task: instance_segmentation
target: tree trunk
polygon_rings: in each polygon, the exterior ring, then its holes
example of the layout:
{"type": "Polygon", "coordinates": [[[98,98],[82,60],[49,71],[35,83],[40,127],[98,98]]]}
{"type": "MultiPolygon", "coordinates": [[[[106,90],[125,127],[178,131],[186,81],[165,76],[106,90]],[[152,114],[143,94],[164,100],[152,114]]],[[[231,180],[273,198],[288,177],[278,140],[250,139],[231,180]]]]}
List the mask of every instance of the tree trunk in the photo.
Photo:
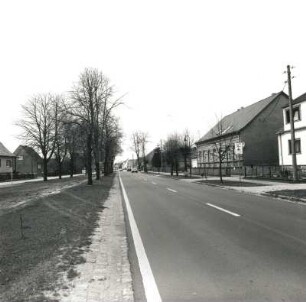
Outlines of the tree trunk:
{"type": "Polygon", "coordinates": [[[44,177],[43,175],[44,179],[42,180],[47,181],[48,180],[47,175],[47,169],[48,171],[47,166],[47,160],[46,156],[44,156],[43,161],[43,165],[44,177]]]}
{"type": "Polygon", "coordinates": [[[58,163],[59,175],[59,179],[63,178],[62,177],[62,162],[60,159],[58,163]]]}
{"type": "Polygon", "coordinates": [[[72,154],[70,154],[70,176],[72,179],[74,172],[74,159],[72,154]]]}
{"type": "Polygon", "coordinates": [[[92,175],[92,142],[91,134],[90,133],[87,137],[87,172],[88,180],[87,184],[90,185],[92,185],[93,184],[92,175]]]}
{"type": "Polygon", "coordinates": [[[187,153],[185,148],[184,160],[184,164],[185,172],[187,172],[187,153]]]}
{"type": "Polygon", "coordinates": [[[147,164],[145,156],[143,162],[144,168],[144,172],[147,173],[148,172],[147,168],[147,164]]]}
{"type": "Polygon", "coordinates": [[[223,183],[222,174],[222,162],[223,161],[219,160],[219,170],[220,182],[223,183]]]}
{"type": "Polygon", "coordinates": [[[95,164],[96,176],[96,180],[99,180],[100,178],[100,168],[99,161],[97,162],[96,160],[95,164]]]}

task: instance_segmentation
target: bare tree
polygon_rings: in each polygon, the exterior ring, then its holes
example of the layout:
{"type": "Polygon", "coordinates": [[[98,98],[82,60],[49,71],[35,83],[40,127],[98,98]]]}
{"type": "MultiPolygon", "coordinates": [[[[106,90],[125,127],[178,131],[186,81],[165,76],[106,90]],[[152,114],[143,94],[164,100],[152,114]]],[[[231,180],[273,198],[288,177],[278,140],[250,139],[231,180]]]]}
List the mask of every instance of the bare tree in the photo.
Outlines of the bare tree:
{"type": "Polygon", "coordinates": [[[118,119],[112,116],[109,116],[108,121],[105,125],[104,130],[104,174],[107,175],[113,172],[113,167],[115,156],[119,154],[121,151],[121,146],[120,148],[122,136],[121,128],[120,130],[118,119]]]}
{"type": "Polygon", "coordinates": [[[139,131],[134,131],[132,134],[132,139],[131,137],[133,147],[133,151],[136,153],[137,163],[138,169],[140,169],[140,163],[141,145],[141,132],[139,131]]]}
{"type": "Polygon", "coordinates": [[[146,146],[148,142],[148,133],[142,132],[140,134],[140,141],[142,156],[143,160],[143,164],[144,172],[146,173],[148,172],[147,167],[146,150],[146,146]]]}
{"type": "MultiPolygon", "coordinates": [[[[101,107],[101,94],[103,78],[102,74],[96,69],[90,69],[86,68],[80,75],[78,82],[71,93],[71,98],[72,102],[69,108],[69,113],[75,118],[75,122],[83,126],[86,132],[86,165],[88,178],[87,185],[93,185],[92,175],[93,151],[95,147],[95,157],[98,161],[98,143],[95,143],[95,140],[99,135],[97,127],[98,123],[97,119],[99,115],[101,107]]],[[[100,173],[98,168],[98,178],[100,173]]]]}
{"type": "Polygon", "coordinates": [[[213,132],[213,136],[216,137],[213,144],[214,144],[214,152],[217,156],[218,160],[218,164],[219,172],[220,182],[223,183],[222,172],[222,166],[224,161],[227,157],[228,153],[230,152],[233,147],[232,138],[232,136],[225,135],[228,129],[229,128],[225,128],[224,125],[222,118],[219,118],[216,125],[212,130],[213,132]]]}
{"type": "Polygon", "coordinates": [[[66,157],[67,153],[67,138],[68,132],[67,134],[68,129],[65,125],[66,112],[65,111],[64,100],[63,98],[59,98],[54,102],[53,107],[54,105],[55,119],[54,121],[55,125],[55,146],[54,153],[58,168],[58,172],[59,178],[60,180],[62,177],[62,165],[66,157]]]}
{"type": "Polygon", "coordinates": [[[47,94],[40,94],[31,97],[27,104],[22,106],[23,114],[23,118],[16,124],[21,127],[23,131],[21,138],[30,146],[39,151],[43,158],[43,165],[44,181],[47,181],[48,168],[47,167],[48,162],[51,158],[54,152],[56,144],[56,140],[55,140],[57,128],[56,124],[58,111],[54,105],[58,103],[61,97],[57,95],[47,94]]]}
{"type": "Polygon", "coordinates": [[[181,153],[182,143],[181,137],[176,133],[173,134],[169,135],[167,139],[164,144],[164,148],[166,155],[166,160],[169,165],[171,170],[170,171],[172,177],[173,175],[174,170],[176,171],[176,175],[178,176],[179,162],[179,158],[181,153]]]}

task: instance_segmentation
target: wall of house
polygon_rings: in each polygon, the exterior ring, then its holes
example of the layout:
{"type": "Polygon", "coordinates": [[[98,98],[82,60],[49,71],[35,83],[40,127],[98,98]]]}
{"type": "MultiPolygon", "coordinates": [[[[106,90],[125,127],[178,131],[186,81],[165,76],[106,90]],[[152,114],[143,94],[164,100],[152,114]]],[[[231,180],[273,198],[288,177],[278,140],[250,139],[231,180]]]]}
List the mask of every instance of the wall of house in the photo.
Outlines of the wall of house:
{"type": "Polygon", "coordinates": [[[278,165],[279,161],[278,152],[278,138],[276,132],[280,130],[283,126],[283,107],[288,104],[288,99],[283,95],[281,95],[276,99],[248,125],[245,129],[241,131],[241,139],[245,144],[243,157],[244,157],[244,166],[261,165],[278,165]]]}
{"type": "Polygon", "coordinates": [[[39,162],[30,155],[23,149],[20,149],[16,155],[17,156],[16,161],[16,172],[23,174],[28,174],[41,175],[42,169],[42,164],[43,163],[39,162]]]}
{"type": "MultiPolygon", "coordinates": [[[[293,165],[292,164],[292,156],[289,152],[289,142],[287,141],[291,140],[291,133],[289,132],[283,134],[279,136],[278,140],[279,148],[279,164],[285,166],[293,165]]],[[[297,129],[295,132],[295,137],[296,139],[300,139],[301,149],[301,153],[297,153],[296,156],[297,161],[297,165],[306,165],[306,129],[297,129]]]]}
{"type": "MultiPolygon", "coordinates": [[[[299,106],[300,108],[300,120],[296,120],[294,123],[295,130],[296,129],[302,127],[306,127],[306,102],[303,102],[293,106],[294,108],[299,106]]],[[[286,110],[289,108],[285,108],[284,110],[283,108],[283,119],[284,131],[290,131],[291,127],[290,128],[290,123],[287,123],[286,118],[286,110]]]]}
{"type": "MultiPolygon", "coordinates": [[[[206,168],[211,167],[218,167],[219,165],[219,161],[218,154],[214,150],[216,147],[214,141],[210,142],[204,143],[197,145],[198,156],[197,160],[197,164],[199,168],[204,166],[204,164],[206,168]]],[[[241,157],[237,156],[234,152],[234,148],[233,148],[227,153],[226,157],[223,162],[223,165],[226,166],[238,167],[240,164],[241,157]]],[[[238,135],[234,135],[232,136],[225,138],[227,139],[222,139],[221,143],[226,145],[231,144],[234,146],[235,142],[239,142],[239,137],[238,135]]]]}
{"type": "Polygon", "coordinates": [[[8,157],[2,156],[0,158],[1,163],[0,164],[0,173],[9,173],[13,172],[14,166],[14,159],[12,157],[8,157]],[[6,161],[9,160],[11,161],[11,167],[7,167],[6,165],[6,161]]]}

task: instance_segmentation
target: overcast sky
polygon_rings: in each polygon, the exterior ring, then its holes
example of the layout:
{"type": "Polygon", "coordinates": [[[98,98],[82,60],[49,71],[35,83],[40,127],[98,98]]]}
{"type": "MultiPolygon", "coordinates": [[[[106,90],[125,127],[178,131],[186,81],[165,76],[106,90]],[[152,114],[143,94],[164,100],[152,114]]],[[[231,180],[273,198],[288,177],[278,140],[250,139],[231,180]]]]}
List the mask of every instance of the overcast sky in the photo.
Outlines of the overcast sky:
{"type": "Polygon", "coordinates": [[[126,93],[123,106],[117,111],[125,135],[122,158],[132,157],[130,138],[132,132],[138,129],[148,132],[150,142],[148,150],[155,146],[170,133],[184,131],[187,127],[196,139],[205,134],[216,122],[217,117],[229,114],[241,107],[249,105],[283,89],[286,76],[283,72],[287,64],[294,65],[293,98],[306,92],[306,78],[305,1],[272,1],[198,0],[110,1],[72,1],[12,0],[0,2],[0,28],[1,34],[0,63],[0,96],[1,100],[0,131],[0,140],[12,153],[21,142],[16,137],[20,130],[13,124],[20,116],[21,107],[31,95],[38,93],[63,93],[68,91],[77,80],[80,73],[85,67],[96,67],[109,77],[118,97],[126,93]]]}

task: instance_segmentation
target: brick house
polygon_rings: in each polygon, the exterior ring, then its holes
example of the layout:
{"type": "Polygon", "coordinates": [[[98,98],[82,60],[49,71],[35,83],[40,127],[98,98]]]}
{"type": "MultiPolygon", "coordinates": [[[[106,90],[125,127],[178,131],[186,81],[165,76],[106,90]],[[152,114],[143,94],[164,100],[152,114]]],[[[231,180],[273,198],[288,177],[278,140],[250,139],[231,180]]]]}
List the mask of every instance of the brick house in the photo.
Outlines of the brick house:
{"type": "Polygon", "coordinates": [[[16,172],[22,174],[29,174],[33,176],[34,177],[41,176],[42,174],[42,160],[38,153],[32,148],[28,146],[23,145],[19,145],[15,151],[14,150],[14,154],[16,157],[16,172]]]}
{"type": "Polygon", "coordinates": [[[0,142],[0,174],[7,174],[11,173],[15,171],[15,160],[16,156],[12,153],[0,142]]]}
{"type": "Polygon", "coordinates": [[[198,154],[198,168],[208,169],[208,173],[218,174],[218,169],[215,173],[215,168],[219,167],[219,163],[218,154],[216,154],[216,144],[221,142],[225,145],[230,146],[222,165],[223,174],[235,173],[234,171],[240,172],[242,167],[248,167],[252,169],[255,166],[273,166],[278,165],[279,161],[278,156],[278,145],[276,133],[283,124],[283,108],[288,102],[288,96],[283,92],[279,92],[244,108],[243,107],[221,119],[217,124],[196,143],[198,154]],[[240,142],[244,144],[243,155],[237,155],[234,148],[235,144],[240,142]]]}
{"type": "MultiPolygon", "coordinates": [[[[295,135],[295,145],[297,164],[299,166],[304,166],[304,171],[306,167],[306,93],[293,100],[293,112],[295,135]]],[[[292,168],[291,135],[291,130],[289,110],[289,105],[287,104],[283,109],[283,115],[282,113],[283,123],[283,127],[278,133],[279,164],[284,168],[288,168],[289,170],[292,168]]]]}

